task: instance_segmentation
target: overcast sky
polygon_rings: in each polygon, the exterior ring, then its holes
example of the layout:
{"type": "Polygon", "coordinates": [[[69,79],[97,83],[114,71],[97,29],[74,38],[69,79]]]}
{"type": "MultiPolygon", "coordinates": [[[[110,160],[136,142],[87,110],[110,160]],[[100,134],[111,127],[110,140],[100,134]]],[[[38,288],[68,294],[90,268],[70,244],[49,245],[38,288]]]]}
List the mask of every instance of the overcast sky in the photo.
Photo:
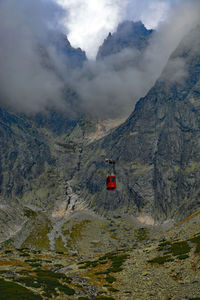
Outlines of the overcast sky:
{"type": "Polygon", "coordinates": [[[131,20],[135,21],[140,20],[144,23],[147,28],[155,28],[168,17],[169,14],[180,1],[184,2],[184,0],[110,0],[55,0],[66,9],[66,15],[63,21],[66,29],[66,32],[71,43],[75,47],[80,47],[86,51],[89,58],[95,58],[98,48],[109,33],[114,31],[119,23],[124,20],[131,20]]]}

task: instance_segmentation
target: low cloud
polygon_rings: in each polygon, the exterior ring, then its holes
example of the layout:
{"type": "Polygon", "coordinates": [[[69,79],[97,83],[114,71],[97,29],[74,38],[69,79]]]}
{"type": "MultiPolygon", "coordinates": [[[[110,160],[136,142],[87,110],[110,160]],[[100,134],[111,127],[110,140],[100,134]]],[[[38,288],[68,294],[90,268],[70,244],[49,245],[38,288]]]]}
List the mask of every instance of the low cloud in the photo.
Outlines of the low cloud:
{"type": "Polygon", "coordinates": [[[99,47],[108,33],[113,32],[116,28],[119,22],[123,19],[128,2],[128,0],[64,0],[55,0],[68,12],[65,19],[64,18],[64,23],[68,37],[71,43],[75,47],[80,47],[87,52],[87,56],[91,59],[95,59],[95,57],[99,47]]]}
{"type": "Polygon", "coordinates": [[[162,77],[162,80],[167,81],[173,83],[181,83],[183,84],[188,75],[186,63],[184,59],[180,58],[175,58],[170,60],[164,73],[162,77]]]}
{"type": "MultiPolygon", "coordinates": [[[[51,1],[41,0],[18,0],[0,0],[0,63],[1,67],[0,74],[0,103],[21,112],[34,113],[44,111],[51,107],[64,111],[70,115],[77,112],[91,115],[97,118],[115,118],[128,116],[134,108],[136,102],[147,93],[160,75],[170,56],[185,35],[200,22],[200,6],[198,1],[185,1],[172,11],[165,22],[161,22],[144,53],[142,54],[136,49],[125,49],[119,53],[108,57],[101,61],[86,61],[82,69],[71,70],[67,67],[66,60],[63,54],[58,52],[54,43],[49,42],[51,34],[63,30],[60,23],[63,18],[63,11],[58,5],[51,1]]],[[[184,59],[171,60],[169,71],[166,75],[170,80],[181,81],[187,76],[187,66],[184,59]]]]}
{"type": "Polygon", "coordinates": [[[64,107],[62,91],[65,85],[60,77],[61,68],[58,67],[62,65],[62,56],[56,55],[56,51],[53,47],[49,45],[49,33],[54,29],[60,30],[60,26],[57,21],[62,15],[62,10],[51,1],[30,1],[22,0],[18,1],[12,0],[1,0],[0,3],[0,94],[0,102],[16,110],[33,113],[44,110],[50,105],[55,105],[58,107],[64,107]],[[59,68],[59,72],[55,72],[55,66],[59,68]]]}
{"type": "MultiPolygon", "coordinates": [[[[189,33],[191,29],[195,27],[199,22],[200,18],[200,5],[195,1],[188,2],[178,6],[170,15],[167,21],[161,24],[156,33],[154,33],[147,48],[143,54],[139,53],[137,49],[124,49],[121,53],[108,57],[104,60],[99,62],[87,62],[81,73],[75,74],[72,81],[72,85],[79,95],[81,99],[80,106],[83,111],[90,112],[96,117],[111,118],[123,117],[128,115],[133,110],[136,103],[140,97],[143,97],[154,84],[161,74],[170,56],[179,44],[183,37],[189,33]]],[[[172,82],[183,82],[188,74],[187,66],[183,58],[174,58],[169,61],[167,71],[164,79],[172,82]]],[[[193,46],[192,40],[189,40],[189,47],[193,46]]]]}
{"type": "Polygon", "coordinates": [[[184,0],[106,0],[54,0],[67,10],[66,18],[64,18],[64,24],[66,28],[66,32],[70,41],[74,47],[80,47],[85,50],[90,59],[95,59],[95,57],[99,47],[110,31],[112,34],[116,29],[119,23],[125,20],[142,21],[146,27],[151,29],[157,27],[159,23],[165,20],[170,12],[176,4],[184,0]]]}
{"type": "Polygon", "coordinates": [[[134,0],[129,0],[126,7],[126,11],[125,15],[126,19],[131,20],[137,21],[138,20],[142,21],[148,29],[157,28],[160,23],[166,20],[171,11],[182,0],[140,0],[132,1],[134,0]]]}

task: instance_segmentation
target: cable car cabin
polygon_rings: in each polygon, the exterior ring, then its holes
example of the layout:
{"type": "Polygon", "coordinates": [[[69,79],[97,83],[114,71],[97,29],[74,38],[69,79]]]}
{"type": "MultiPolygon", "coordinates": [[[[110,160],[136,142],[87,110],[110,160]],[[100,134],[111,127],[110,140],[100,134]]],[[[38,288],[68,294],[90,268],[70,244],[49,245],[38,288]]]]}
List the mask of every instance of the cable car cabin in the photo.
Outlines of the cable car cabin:
{"type": "Polygon", "coordinates": [[[108,175],[110,176],[107,176],[106,183],[106,189],[109,190],[115,190],[116,188],[116,176],[112,175],[108,175]]]}

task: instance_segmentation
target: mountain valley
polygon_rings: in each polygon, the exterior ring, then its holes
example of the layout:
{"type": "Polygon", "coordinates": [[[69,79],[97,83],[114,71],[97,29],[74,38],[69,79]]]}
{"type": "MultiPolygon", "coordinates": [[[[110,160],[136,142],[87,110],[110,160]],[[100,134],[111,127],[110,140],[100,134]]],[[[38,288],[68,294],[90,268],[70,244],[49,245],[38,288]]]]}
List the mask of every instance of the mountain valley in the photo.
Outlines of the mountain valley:
{"type": "MultiPolygon", "coordinates": [[[[4,104],[0,109],[0,300],[76,299],[123,300],[129,299],[166,300],[200,299],[200,168],[200,26],[197,26],[184,38],[170,57],[161,75],[145,96],[139,99],[130,117],[103,118],[82,112],[77,108],[73,114],[51,107],[45,111],[31,114],[18,112],[4,104]],[[116,160],[117,189],[113,191],[106,190],[105,182],[108,171],[105,161],[107,158],[116,160]]],[[[146,29],[141,22],[126,22],[117,28],[117,32],[107,38],[99,49],[98,62],[126,49],[126,40],[130,40],[130,34],[135,35],[128,46],[129,52],[135,41],[139,44],[133,46],[143,53],[154,31],[146,29]],[[128,26],[128,36],[122,42],[118,37],[124,26],[128,26]]],[[[64,53],[66,66],[77,71],[87,62],[86,54],[80,49],[74,49],[66,38],[52,35],[52,43],[57,45],[58,52],[64,53]]],[[[65,102],[75,107],[80,99],[75,90],[66,84],[65,102]]],[[[48,68],[52,66],[48,57],[48,68]]]]}

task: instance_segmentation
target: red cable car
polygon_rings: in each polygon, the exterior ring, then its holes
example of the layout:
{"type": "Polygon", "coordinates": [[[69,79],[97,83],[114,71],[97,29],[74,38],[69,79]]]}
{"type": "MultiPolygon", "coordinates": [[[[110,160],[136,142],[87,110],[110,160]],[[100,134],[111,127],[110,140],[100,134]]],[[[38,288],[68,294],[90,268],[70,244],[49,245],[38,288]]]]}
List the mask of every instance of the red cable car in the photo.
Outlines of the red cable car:
{"type": "Polygon", "coordinates": [[[115,190],[116,188],[116,176],[114,175],[109,175],[108,177],[107,175],[106,184],[106,189],[109,190],[115,190]]]}

